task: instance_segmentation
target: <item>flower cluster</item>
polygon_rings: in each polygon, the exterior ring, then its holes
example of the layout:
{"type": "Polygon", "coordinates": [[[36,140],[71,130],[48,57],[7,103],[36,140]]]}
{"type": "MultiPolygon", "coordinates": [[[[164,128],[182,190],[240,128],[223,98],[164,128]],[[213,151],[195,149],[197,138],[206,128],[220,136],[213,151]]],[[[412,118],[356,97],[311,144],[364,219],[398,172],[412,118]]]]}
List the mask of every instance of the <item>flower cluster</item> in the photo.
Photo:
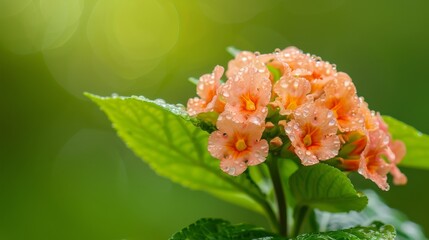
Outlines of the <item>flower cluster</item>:
{"type": "Polygon", "coordinates": [[[212,122],[217,128],[211,134],[208,141],[208,150],[213,157],[220,159],[220,166],[223,171],[234,176],[241,174],[250,166],[257,165],[265,161],[269,154],[292,157],[297,157],[304,166],[311,165],[324,161],[345,171],[355,171],[374,182],[383,190],[388,190],[387,173],[391,173],[395,184],[405,184],[408,179],[398,170],[397,165],[405,154],[405,146],[402,142],[393,140],[388,131],[388,127],[379,114],[371,111],[363,98],[358,96],[352,80],[346,73],[337,71],[336,66],[317,57],[306,54],[294,46],[268,54],[262,54],[243,51],[228,63],[225,83],[221,79],[224,74],[224,67],[216,66],[212,74],[202,75],[197,84],[197,97],[190,99],[187,105],[189,115],[212,122]]]}

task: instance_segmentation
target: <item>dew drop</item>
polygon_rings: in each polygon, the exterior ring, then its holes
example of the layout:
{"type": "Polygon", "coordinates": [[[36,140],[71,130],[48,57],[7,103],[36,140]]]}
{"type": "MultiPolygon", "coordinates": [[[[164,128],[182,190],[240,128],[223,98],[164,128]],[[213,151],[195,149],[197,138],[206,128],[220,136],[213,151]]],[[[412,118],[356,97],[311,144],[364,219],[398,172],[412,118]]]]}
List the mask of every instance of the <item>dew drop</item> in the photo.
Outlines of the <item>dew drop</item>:
{"type": "Polygon", "coordinates": [[[316,55],[312,55],[311,58],[316,61],[322,61],[321,57],[320,57],[316,55]]]}
{"type": "Polygon", "coordinates": [[[386,136],[383,140],[383,145],[385,145],[389,144],[390,140],[388,136],[386,136]]]}
{"type": "Polygon", "coordinates": [[[299,85],[298,81],[294,81],[293,86],[295,89],[298,89],[299,85]]]}
{"type": "Polygon", "coordinates": [[[305,154],[308,156],[310,156],[312,153],[308,150],[306,150],[305,154]]]}
{"type": "Polygon", "coordinates": [[[287,134],[291,134],[292,132],[292,131],[291,127],[287,127],[286,126],[285,131],[287,134]]]}
{"type": "Polygon", "coordinates": [[[304,118],[308,117],[309,113],[308,115],[308,111],[303,111],[303,116],[304,118]]]}
{"type": "Polygon", "coordinates": [[[345,81],[344,84],[344,85],[346,88],[350,86],[350,82],[349,81],[345,81]]]}
{"type": "Polygon", "coordinates": [[[248,119],[249,122],[254,124],[257,125],[261,125],[261,121],[259,117],[258,117],[253,116],[248,119]]]}
{"type": "Polygon", "coordinates": [[[275,54],[279,54],[281,51],[282,50],[278,48],[277,47],[274,51],[275,54]]]}
{"type": "Polygon", "coordinates": [[[231,167],[227,170],[228,174],[233,175],[235,175],[236,171],[235,167],[231,167]]]}
{"type": "Polygon", "coordinates": [[[157,104],[161,105],[165,105],[166,101],[165,103],[165,100],[161,99],[156,99],[153,101],[157,104]]]}
{"type": "Polygon", "coordinates": [[[254,53],[255,56],[259,56],[260,54],[261,53],[257,51],[255,52],[254,53]]]}
{"type": "Polygon", "coordinates": [[[328,124],[330,126],[334,126],[336,123],[337,122],[333,119],[331,119],[328,124]]]}

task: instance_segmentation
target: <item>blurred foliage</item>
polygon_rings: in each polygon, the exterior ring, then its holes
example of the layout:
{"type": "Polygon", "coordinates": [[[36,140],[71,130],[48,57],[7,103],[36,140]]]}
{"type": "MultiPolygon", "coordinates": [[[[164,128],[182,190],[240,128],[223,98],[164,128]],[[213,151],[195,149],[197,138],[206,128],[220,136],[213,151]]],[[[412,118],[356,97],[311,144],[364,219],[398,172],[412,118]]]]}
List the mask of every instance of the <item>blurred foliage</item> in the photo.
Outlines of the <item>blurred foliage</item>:
{"type": "MultiPolygon", "coordinates": [[[[429,133],[426,93],[429,86],[425,69],[429,69],[429,31],[428,0],[407,1],[353,1],[337,0],[315,1],[266,0],[207,1],[131,0],[0,0],[0,88],[1,92],[0,145],[0,239],[20,240],[25,239],[92,239],[166,239],[178,230],[202,217],[224,218],[234,223],[243,222],[267,227],[264,220],[253,213],[219,201],[204,193],[190,191],[157,176],[119,141],[105,116],[81,94],[86,91],[102,95],[144,95],[152,99],[163,98],[172,103],[186,103],[186,99],[195,95],[195,88],[186,79],[210,72],[216,64],[226,66],[230,56],[225,50],[228,45],[254,51],[267,52],[293,45],[337,64],[337,68],[348,73],[353,79],[360,95],[365,96],[371,107],[407,123],[425,133],[429,133]]],[[[389,205],[406,213],[410,219],[420,224],[428,231],[427,206],[429,195],[425,190],[429,175],[426,171],[404,168],[409,180],[407,187],[392,187],[390,191],[380,193],[389,205]]],[[[364,188],[374,186],[357,176],[350,176],[364,188]]]]}
{"type": "MultiPolygon", "coordinates": [[[[221,240],[227,239],[242,240],[248,239],[281,240],[287,240],[290,238],[281,237],[265,231],[263,229],[249,225],[244,224],[234,225],[227,221],[219,219],[201,219],[196,222],[183,229],[179,232],[174,234],[169,240],[198,240],[202,239],[221,240]]],[[[332,231],[321,233],[313,233],[301,234],[292,240],[333,240],[337,239],[346,240],[381,239],[386,240],[394,240],[396,236],[394,227],[390,225],[385,225],[379,222],[375,222],[365,227],[360,226],[342,230],[332,231]]]]}

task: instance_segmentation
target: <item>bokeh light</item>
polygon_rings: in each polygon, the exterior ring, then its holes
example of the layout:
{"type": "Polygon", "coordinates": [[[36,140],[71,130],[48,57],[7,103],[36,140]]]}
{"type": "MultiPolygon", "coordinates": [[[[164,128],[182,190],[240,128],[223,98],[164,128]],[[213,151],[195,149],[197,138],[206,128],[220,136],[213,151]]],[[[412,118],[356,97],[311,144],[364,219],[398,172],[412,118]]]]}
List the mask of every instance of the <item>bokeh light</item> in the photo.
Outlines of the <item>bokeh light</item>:
{"type": "Polygon", "coordinates": [[[131,1],[125,1],[109,0],[107,1],[100,1],[95,5],[88,23],[87,34],[93,50],[98,58],[102,60],[120,76],[126,79],[135,79],[154,69],[159,63],[162,56],[169,52],[176,43],[179,35],[179,25],[177,12],[173,4],[167,1],[158,1],[154,0],[140,1],[135,0],[131,1]]]}
{"type": "Polygon", "coordinates": [[[8,0],[1,0],[0,3],[0,18],[6,18],[14,15],[17,14],[28,6],[33,0],[16,0],[12,1],[8,0]]]}
{"type": "Polygon", "coordinates": [[[72,37],[79,25],[79,21],[83,10],[84,0],[70,0],[66,1],[46,0],[23,1],[19,0],[15,5],[13,0],[6,4],[6,9],[13,8],[16,12],[4,18],[0,24],[1,42],[10,50],[19,54],[26,54],[38,52],[43,50],[56,48],[62,46],[72,37]]]}
{"type": "MultiPolygon", "coordinates": [[[[17,240],[29,240],[166,239],[174,232],[202,217],[222,217],[235,223],[244,222],[268,227],[266,221],[258,215],[223,202],[202,192],[191,191],[158,176],[131,152],[117,136],[106,116],[82,95],[84,91],[102,95],[144,95],[150,98],[163,98],[168,102],[185,104],[187,98],[195,96],[195,87],[187,79],[211,72],[216,65],[226,66],[231,57],[225,50],[229,45],[245,50],[268,52],[294,45],[336,64],[339,70],[349,73],[357,87],[359,94],[365,97],[370,107],[409,123],[425,133],[429,133],[427,102],[424,98],[429,87],[425,69],[429,68],[429,32],[425,30],[429,27],[429,0],[408,1],[370,0],[354,1],[336,0],[316,1],[266,0],[216,0],[210,1],[132,0],[0,0],[0,107],[2,111],[0,126],[0,239],[17,240]]],[[[429,229],[426,210],[429,194],[422,190],[429,179],[426,170],[403,169],[409,178],[407,187],[394,187],[388,192],[380,193],[390,205],[403,211],[414,221],[429,229]]],[[[359,178],[353,180],[362,188],[375,187],[359,178]]]]}
{"type": "Polygon", "coordinates": [[[204,14],[212,20],[218,22],[227,24],[236,23],[240,23],[245,22],[255,17],[260,13],[271,9],[276,7],[281,1],[269,1],[249,0],[244,3],[239,1],[218,0],[214,1],[210,1],[198,0],[199,5],[204,14]]]}

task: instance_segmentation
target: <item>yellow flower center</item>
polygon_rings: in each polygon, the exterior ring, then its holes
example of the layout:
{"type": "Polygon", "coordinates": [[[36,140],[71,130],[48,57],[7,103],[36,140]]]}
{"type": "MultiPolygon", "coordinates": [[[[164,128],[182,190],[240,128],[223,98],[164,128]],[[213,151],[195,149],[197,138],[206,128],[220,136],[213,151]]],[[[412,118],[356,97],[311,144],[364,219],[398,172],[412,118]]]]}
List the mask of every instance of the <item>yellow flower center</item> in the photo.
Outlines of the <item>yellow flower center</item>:
{"type": "Polygon", "coordinates": [[[305,146],[307,146],[307,147],[312,145],[312,138],[310,134],[308,134],[304,137],[303,141],[305,146]]]}
{"type": "Polygon", "coordinates": [[[297,108],[297,104],[295,100],[292,101],[288,104],[286,109],[291,110],[295,110],[297,108]]]}
{"type": "Polygon", "coordinates": [[[242,139],[238,139],[240,140],[236,141],[235,146],[238,151],[244,151],[247,147],[247,146],[244,140],[242,139]]]}
{"type": "Polygon", "coordinates": [[[251,111],[257,110],[256,109],[256,107],[253,101],[249,100],[251,101],[246,101],[246,110],[251,111]]]}
{"type": "Polygon", "coordinates": [[[256,106],[254,102],[252,100],[249,95],[245,95],[243,96],[242,97],[242,98],[244,102],[245,105],[245,109],[248,111],[254,111],[256,110],[256,106]]]}

